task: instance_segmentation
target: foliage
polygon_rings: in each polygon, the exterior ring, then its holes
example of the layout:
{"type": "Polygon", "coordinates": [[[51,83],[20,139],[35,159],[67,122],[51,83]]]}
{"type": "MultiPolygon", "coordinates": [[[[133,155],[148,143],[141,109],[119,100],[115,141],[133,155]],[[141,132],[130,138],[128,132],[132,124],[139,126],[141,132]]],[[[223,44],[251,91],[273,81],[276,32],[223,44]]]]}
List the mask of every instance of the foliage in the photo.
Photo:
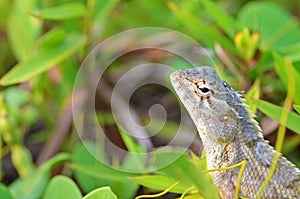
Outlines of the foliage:
{"type": "MultiPolygon", "coordinates": [[[[7,173],[0,172],[0,194],[3,199],[50,198],[81,198],[85,199],[100,198],[114,199],[119,198],[128,199],[158,191],[167,191],[181,195],[181,198],[220,198],[206,170],[206,160],[176,147],[155,148],[150,158],[131,154],[145,154],[148,150],[118,125],[116,129],[125,148],[130,152],[121,160],[113,160],[108,156],[107,151],[91,142],[81,142],[72,134],[71,123],[71,99],[76,75],[80,65],[94,46],[108,37],[130,28],[154,26],[168,28],[182,32],[190,36],[212,53],[212,59],[221,75],[237,89],[249,91],[245,96],[252,111],[258,110],[258,120],[263,121],[266,115],[289,129],[291,133],[284,142],[282,150],[294,162],[300,166],[300,157],[296,155],[300,144],[300,91],[300,27],[296,17],[289,11],[292,7],[295,14],[300,12],[294,1],[288,1],[283,5],[268,1],[250,1],[243,4],[232,1],[193,0],[189,1],[176,0],[172,1],[151,0],[151,2],[134,0],[121,1],[117,0],[78,0],[74,1],[56,0],[27,0],[25,5],[22,0],[0,1],[0,47],[1,51],[0,60],[1,87],[0,98],[0,164],[6,163],[5,157],[10,157],[9,161],[19,176],[11,182],[5,181],[7,173]],[[295,112],[288,107],[279,107],[286,99],[294,103],[295,112]],[[51,147],[51,143],[60,143],[51,155],[47,153],[47,147],[51,147]],[[43,150],[34,153],[31,146],[44,145],[43,150]],[[292,87],[295,91],[294,96],[285,97],[292,87]],[[30,134],[39,125],[44,127],[30,134]],[[59,142],[52,142],[57,135],[59,142]],[[57,172],[61,175],[51,176],[57,172]],[[145,188],[139,189],[139,184],[145,188]]],[[[110,112],[100,104],[102,110],[97,110],[100,122],[105,127],[116,125],[110,112]]],[[[162,140],[173,135],[179,125],[173,121],[167,121],[161,131],[163,135],[158,135],[162,140]]],[[[107,74],[107,78],[119,76],[126,70],[113,63],[107,74]]],[[[163,53],[152,60],[165,59],[163,53]]],[[[174,60],[174,68],[178,68],[181,62],[174,60]]],[[[161,120],[155,120],[154,127],[159,126],[161,120]]],[[[145,117],[140,120],[147,123],[149,117],[145,117]]],[[[154,131],[152,126],[147,126],[149,132],[154,131]]],[[[280,130],[279,136],[284,137],[284,132],[280,130]]],[[[131,54],[124,56],[131,60],[131,54]]],[[[125,64],[122,59],[119,64],[125,64]]]]}

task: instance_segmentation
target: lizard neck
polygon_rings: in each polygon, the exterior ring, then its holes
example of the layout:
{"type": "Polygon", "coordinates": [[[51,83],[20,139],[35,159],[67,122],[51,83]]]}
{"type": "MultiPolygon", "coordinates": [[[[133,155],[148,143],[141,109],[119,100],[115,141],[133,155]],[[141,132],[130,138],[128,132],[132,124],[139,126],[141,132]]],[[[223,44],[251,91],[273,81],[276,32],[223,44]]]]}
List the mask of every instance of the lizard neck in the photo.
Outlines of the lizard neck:
{"type": "Polygon", "coordinates": [[[237,135],[237,139],[241,141],[247,145],[253,145],[254,142],[261,141],[263,140],[263,136],[262,131],[260,127],[255,119],[255,115],[249,110],[243,102],[241,106],[237,107],[237,111],[240,118],[240,122],[238,123],[240,127],[241,130],[239,131],[237,135]]]}

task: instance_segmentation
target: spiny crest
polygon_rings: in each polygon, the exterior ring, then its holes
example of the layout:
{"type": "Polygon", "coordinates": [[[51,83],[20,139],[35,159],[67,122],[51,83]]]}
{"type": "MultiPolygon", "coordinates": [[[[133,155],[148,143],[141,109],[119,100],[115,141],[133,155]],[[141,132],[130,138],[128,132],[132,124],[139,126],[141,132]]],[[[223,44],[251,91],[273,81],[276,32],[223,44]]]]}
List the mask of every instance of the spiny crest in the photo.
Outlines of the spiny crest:
{"type": "MultiPolygon", "coordinates": [[[[263,139],[262,129],[261,128],[255,118],[256,118],[256,116],[253,112],[249,105],[245,103],[246,100],[242,94],[241,93],[243,92],[235,91],[235,93],[239,98],[241,103],[240,103],[236,105],[243,107],[241,108],[245,110],[245,112],[238,111],[238,113],[240,117],[243,122],[240,124],[245,124],[244,122],[249,123],[253,125],[254,129],[258,136],[258,138],[263,139]],[[246,115],[245,113],[246,111],[246,115]]],[[[244,132],[248,132],[247,131],[249,127],[245,125],[247,129],[244,130],[244,132]]],[[[242,109],[237,109],[240,110],[242,109]]]]}

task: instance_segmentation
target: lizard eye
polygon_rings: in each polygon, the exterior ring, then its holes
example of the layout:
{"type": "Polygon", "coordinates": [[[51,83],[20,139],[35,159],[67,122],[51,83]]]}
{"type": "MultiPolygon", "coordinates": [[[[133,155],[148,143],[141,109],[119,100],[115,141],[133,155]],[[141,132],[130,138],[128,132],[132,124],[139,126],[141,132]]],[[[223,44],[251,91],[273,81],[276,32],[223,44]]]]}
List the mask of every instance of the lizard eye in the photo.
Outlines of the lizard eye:
{"type": "Polygon", "coordinates": [[[211,95],[211,89],[208,85],[204,84],[200,84],[200,86],[198,83],[197,87],[197,91],[200,96],[207,97],[210,95],[211,95]]]}

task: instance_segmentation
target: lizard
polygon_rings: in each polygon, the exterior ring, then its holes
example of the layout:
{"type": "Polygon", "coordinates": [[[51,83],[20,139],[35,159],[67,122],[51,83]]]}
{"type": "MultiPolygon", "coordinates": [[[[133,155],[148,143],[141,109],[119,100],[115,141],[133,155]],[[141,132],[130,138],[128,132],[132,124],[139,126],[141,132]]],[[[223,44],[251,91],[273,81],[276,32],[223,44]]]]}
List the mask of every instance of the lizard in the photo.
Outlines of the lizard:
{"type": "MultiPolygon", "coordinates": [[[[232,166],[246,160],[246,166],[242,176],[239,192],[239,197],[253,199],[257,197],[260,188],[270,169],[275,152],[274,148],[263,137],[262,130],[254,117],[255,116],[244,103],[245,99],[241,95],[241,93],[236,91],[225,81],[221,79],[213,68],[208,66],[202,66],[193,68],[175,71],[170,76],[172,86],[191,117],[198,131],[206,152],[207,164],[208,169],[224,168],[232,166]]],[[[263,194],[262,198],[300,198],[300,170],[292,163],[280,154],[278,162],[274,173],[268,185],[263,194]]],[[[216,171],[210,173],[214,184],[218,187],[220,194],[223,199],[232,199],[235,195],[235,189],[240,168],[237,167],[232,169],[216,171]]]]}

